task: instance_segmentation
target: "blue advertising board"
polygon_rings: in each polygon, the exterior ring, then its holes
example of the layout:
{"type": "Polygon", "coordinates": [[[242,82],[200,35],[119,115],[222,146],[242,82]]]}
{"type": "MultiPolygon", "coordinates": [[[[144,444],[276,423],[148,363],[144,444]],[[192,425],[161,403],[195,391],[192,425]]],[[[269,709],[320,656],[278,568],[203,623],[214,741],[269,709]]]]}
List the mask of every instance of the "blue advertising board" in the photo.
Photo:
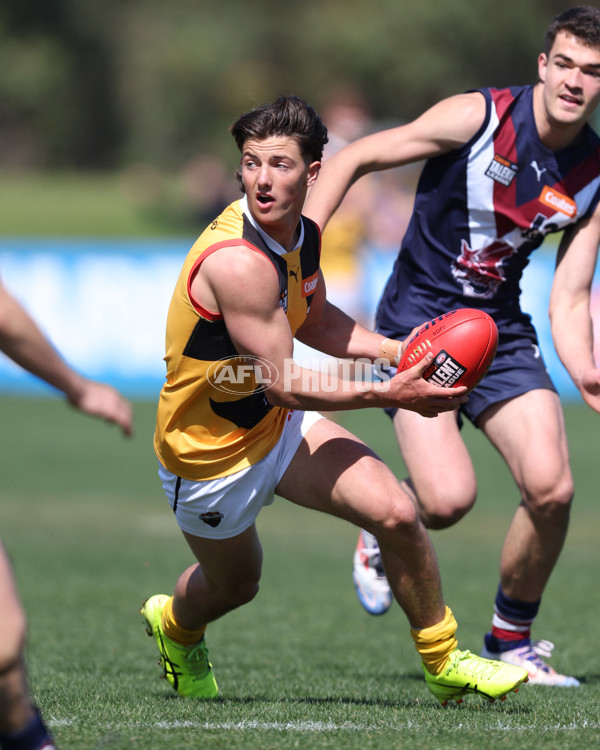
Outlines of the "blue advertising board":
{"type": "MultiPolygon", "coordinates": [[[[109,382],[133,398],[155,398],[164,380],[164,341],[166,314],[175,282],[193,239],[123,241],[16,239],[0,239],[0,276],[9,290],[27,309],[71,365],[88,377],[109,382]]],[[[563,399],[580,399],[579,395],[556,354],[552,343],[547,312],[556,252],[550,248],[534,253],[524,275],[522,285],[522,308],[532,316],[537,328],[545,361],[563,399]]],[[[0,354],[0,391],[26,394],[50,392],[45,385],[0,354]]],[[[595,320],[597,351],[600,355],[600,273],[596,272],[591,310],[595,320]]]]}
{"type": "MultiPolygon", "coordinates": [[[[172,291],[183,261],[192,243],[188,240],[123,242],[87,240],[4,240],[0,240],[0,275],[6,287],[24,306],[70,364],[87,377],[111,383],[131,397],[156,397],[164,379],[165,369],[163,358],[166,315],[172,291]]],[[[48,393],[48,387],[0,355],[0,391],[20,393],[48,393]]]]}

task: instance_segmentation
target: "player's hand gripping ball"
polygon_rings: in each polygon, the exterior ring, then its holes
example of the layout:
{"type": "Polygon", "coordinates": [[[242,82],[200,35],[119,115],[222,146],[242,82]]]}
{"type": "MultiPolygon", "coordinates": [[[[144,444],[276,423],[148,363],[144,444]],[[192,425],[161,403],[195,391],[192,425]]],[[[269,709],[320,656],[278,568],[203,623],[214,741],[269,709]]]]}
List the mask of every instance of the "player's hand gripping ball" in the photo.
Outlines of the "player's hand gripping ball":
{"type": "Polygon", "coordinates": [[[426,380],[434,384],[447,387],[467,386],[471,391],[483,377],[491,365],[497,349],[498,341],[498,333],[495,321],[486,313],[477,309],[465,308],[448,312],[424,324],[407,342],[398,367],[399,372],[414,366],[429,352],[433,352],[434,359],[423,375],[426,380]]]}

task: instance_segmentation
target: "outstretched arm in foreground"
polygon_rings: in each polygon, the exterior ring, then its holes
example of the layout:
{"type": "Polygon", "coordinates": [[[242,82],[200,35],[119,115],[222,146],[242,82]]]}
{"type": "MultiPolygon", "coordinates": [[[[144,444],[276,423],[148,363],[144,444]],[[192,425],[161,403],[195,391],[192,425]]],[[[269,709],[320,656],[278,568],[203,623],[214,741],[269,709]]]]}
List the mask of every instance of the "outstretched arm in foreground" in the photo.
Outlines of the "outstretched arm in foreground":
{"type": "Polygon", "coordinates": [[[132,412],[130,404],[112,386],[85,378],[70,367],[42,332],[36,323],[18,301],[0,283],[0,349],[17,364],[65,394],[69,403],[84,413],[117,424],[126,436],[132,433],[132,412]]]}

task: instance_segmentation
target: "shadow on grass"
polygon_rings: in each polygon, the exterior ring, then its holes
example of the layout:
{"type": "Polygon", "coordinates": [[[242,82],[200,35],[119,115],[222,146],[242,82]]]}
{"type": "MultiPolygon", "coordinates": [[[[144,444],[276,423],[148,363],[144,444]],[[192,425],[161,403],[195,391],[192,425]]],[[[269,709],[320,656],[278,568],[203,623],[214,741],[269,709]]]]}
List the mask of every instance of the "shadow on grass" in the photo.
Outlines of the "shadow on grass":
{"type": "MultiPolygon", "coordinates": [[[[282,705],[288,704],[292,705],[323,706],[332,705],[369,707],[373,708],[409,710],[429,708],[443,712],[452,711],[471,712],[479,712],[490,704],[480,697],[473,695],[467,696],[464,701],[459,704],[453,702],[444,707],[437,703],[432,696],[431,700],[425,695],[422,702],[420,698],[392,700],[388,699],[362,699],[348,696],[314,697],[287,697],[276,700],[261,696],[227,697],[218,698],[217,702],[224,704],[243,705],[263,704],[282,705]]],[[[503,713],[509,714],[516,713],[523,715],[529,714],[533,711],[532,707],[525,706],[515,703],[509,698],[505,701],[493,701],[494,705],[502,708],[503,713]]]]}
{"type": "MultiPolygon", "coordinates": [[[[319,697],[300,695],[287,695],[274,699],[272,695],[258,693],[251,695],[228,695],[226,690],[218,698],[207,701],[198,700],[198,703],[207,706],[224,707],[228,705],[249,706],[262,704],[275,706],[280,705],[304,705],[317,707],[331,705],[411,710],[429,708],[443,712],[455,710],[473,712],[490,707],[490,711],[499,708],[506,714],[519,713],[525,716],[535,710],[519,701],[519,696],[511,694],[504,700],[488,701],[479,695],[469,694],[460,704],[453,701],[443,708],[428,691],[423,681],[422,673],[415,672],[401,675],[401,682],[419,683],[419,695],[415,693],[412,697],[393,699],[375,697],[371,698],[363,698],[345,695],[332,695],[319,697]]],[[[171,691],[161,697],[166,701],[196,700],[186,699],[171,691]]],[[[399,680],[398,674],[383,675],[379,674],[379,680],[399,680]]],[[[595,676],[591,679],[600,679],[600,676],[595,676]]]]}

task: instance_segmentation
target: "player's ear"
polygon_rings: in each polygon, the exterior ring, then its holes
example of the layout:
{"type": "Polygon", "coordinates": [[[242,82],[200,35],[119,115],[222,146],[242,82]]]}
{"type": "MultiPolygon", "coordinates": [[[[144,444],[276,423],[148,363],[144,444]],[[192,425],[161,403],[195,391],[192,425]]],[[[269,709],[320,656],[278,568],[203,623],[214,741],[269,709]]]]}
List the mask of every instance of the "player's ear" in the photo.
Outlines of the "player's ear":
{"type": "Polygon", "coordinates": [[[315,183],[319,173],[321,166],[321,161],[315,161],[310,164],[308,168],[307,183],[307,187],[311,187],[315,183]]]}
{"type": "Polygon", "coordinates": [[[538,60],[538,75],[540,82],[545,83],[547,64],[548,66],[548,59],[546,53],[540,53],[538,60]]]}

